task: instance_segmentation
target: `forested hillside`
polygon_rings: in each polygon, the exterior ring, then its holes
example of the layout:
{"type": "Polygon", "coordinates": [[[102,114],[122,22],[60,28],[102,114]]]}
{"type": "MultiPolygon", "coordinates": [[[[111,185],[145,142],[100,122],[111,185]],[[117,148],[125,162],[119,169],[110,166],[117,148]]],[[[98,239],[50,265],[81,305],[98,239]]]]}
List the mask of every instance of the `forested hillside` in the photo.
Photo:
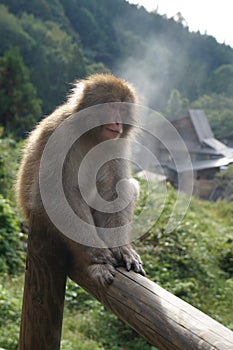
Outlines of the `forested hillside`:
{"type": "MultiPolygon", "coordinates": [[[[195,107],[203,108],[203,96],[216,94],[223,98],[220,102],[223,107],[220,112],[224,115],[229,131],[229,124],[233,130],[233,116],[229,106],[232,102],[233,84],[233,48],[218,43],[213,37],[190,31],[180,15],[176,20],[164,17],[156,13],[149,13],[143,8],[139,8],[122,0],[35,0],[31,1],[21,0],[0,0],[0,28],[1,34],[0,57],[13,47],[18,46],[24,63],[29,70],[31,83],[36,87],[38,97],[42,102],[43,115],[49,113],[55,106],[63,101],[66,93],[70,87],[69,83],[92,72],[110,70],[134,83],[140,92],[143,103],[162,112],[168,111],[167,104],[169,100],[173,107],[170,111],[171,118],[178,113],[183,116],[191,103],[195,102],[195,107]],[[174,90],[178,91],[178,99],[176,93],[174,98],[174,90]],[[188,102],[183,105],[182,100],[188,102]]],[[[214,128],[222,137],[220,121],[217,125],[213,122],[214,128]]],[[[207,114],[211,122],[214,117],[209,109],[207,114]]]]}

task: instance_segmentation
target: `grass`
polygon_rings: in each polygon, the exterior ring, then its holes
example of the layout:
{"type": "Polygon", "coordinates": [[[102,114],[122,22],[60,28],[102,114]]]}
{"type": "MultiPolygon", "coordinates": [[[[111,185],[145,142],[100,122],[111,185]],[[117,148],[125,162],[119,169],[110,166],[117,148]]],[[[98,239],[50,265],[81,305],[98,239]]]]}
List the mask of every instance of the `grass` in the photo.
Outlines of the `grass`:
{"type": "MultiPolygon", "coordinates": [[[[167,233],[164,229],[171,212],[176,195],[174,190],[170,187],[165,209],[156,224],[148,232],[145,241],[137,243],[148,277],[166,289],[195,306],[226,326],[233,330],[232,315],[233,285],[233,204],[222,201],[214,203],[192,199],[190,206],[183,220],[173,232],[167,233]]],[[[67,287],[61,350],[120,350],[124,349],[131,350],[150,350],[155,349],[85,292],[69,280],[67,287]]],[[[3,274],[0,279],[0,347],[9,350],[17,350],[20,319],[23,282],[23,274],[12,277],[3,274]]],[[[139,205],[143,207],[143,200],[139,205]]],[[[153,215],[153,207],[150,211],[153,215]]]]}

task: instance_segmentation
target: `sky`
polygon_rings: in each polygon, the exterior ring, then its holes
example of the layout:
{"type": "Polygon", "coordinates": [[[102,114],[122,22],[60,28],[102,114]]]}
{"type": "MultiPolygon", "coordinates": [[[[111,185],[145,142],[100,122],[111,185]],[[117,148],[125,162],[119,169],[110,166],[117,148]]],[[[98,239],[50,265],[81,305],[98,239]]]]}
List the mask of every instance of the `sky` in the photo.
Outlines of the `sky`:
{"type": "Polygon", "coordinates": [[[190,31],[200,31],[201,34],[207,34],[213,36],[220,43],[224,43],[231,46],[233,49],[233,0],[227,0],[216,1],[210,0],[193,0],[189,1],[185,0],[127,0],[128,2],[144,6],[149,12],[157,9],[158,13],[162,15],[166,14],[168,18],[172,17],[179,12],[180,12],[186,21],[190,31]]]}

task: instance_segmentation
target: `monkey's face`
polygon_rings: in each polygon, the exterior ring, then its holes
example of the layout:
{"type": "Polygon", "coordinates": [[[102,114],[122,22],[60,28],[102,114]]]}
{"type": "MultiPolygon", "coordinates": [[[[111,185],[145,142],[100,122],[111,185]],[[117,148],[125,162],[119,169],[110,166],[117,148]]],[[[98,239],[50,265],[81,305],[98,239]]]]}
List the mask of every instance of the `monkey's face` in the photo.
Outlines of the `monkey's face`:
{"type": "Polygon", "coordinates": [[[102,140],[111,139],[116,139],[120,137],[123,133],[124,129],[123,121],[124,119],[124,114],[126,113],[126,109],[125,106],[117,101],[116,101],[109,103],[109,102],[105,104],[104,109],[104,113],[106,117],[106,121],[110,122],[101,126],[101,136],[102,140]]]}
{"type": "Polygon", "coordinates": [[[118,101],[117,102],[106,102],[99,105],[94,112],[93,117],[98,119],[101,123],[101,125],[91,129],[85,134],[85,138],[92,141],[93,145],[104,141],[127,137],[132,127],[134,120],[132,111],[133,107],[129,104],[118,101]]]}
{"type": "Polygon", "coordinates": [[[131,112],[130,112],[128,104],[120,103],[120,101],[115,101],[113,102],[109,102],[105,103],[103,110],[104,112],[104,116],[105,123],[100,127],[101,133],[101,140],[118,139],[116,138],[127,136],[125,135],[129,132],[130,126],[126,124],[128,120],[129,123],[129,116],[131,112]]]}

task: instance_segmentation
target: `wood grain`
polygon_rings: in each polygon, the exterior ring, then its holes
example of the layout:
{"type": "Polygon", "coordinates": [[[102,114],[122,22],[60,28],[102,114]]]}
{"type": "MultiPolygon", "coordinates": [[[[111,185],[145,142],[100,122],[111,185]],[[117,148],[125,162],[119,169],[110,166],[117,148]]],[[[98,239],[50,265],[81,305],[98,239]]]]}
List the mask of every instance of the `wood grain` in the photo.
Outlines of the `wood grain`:
{"type": "Polygon", "coordinates": [[[62,324],[66,282],[67,258],[64,248],[59,240],[48,232],[46,228],[41,225],[37,226],[36,222],[31,223],[33,229],[30,230],[28,241],[27,264],[25,275],[24,291],[21,322],[19,346],[19,350],[60,350],[60,344],[62,324]]]}

